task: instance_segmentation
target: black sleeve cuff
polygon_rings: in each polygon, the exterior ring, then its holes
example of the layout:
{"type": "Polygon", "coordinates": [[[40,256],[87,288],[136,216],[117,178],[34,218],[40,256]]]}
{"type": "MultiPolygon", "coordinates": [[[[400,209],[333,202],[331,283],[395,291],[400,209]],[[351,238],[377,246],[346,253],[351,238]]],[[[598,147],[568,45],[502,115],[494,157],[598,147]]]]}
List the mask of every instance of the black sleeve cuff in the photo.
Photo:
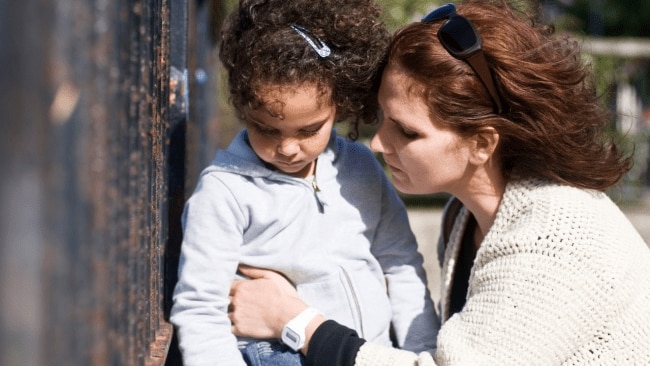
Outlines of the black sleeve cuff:
{"type": "Polygon", "coordinates": [[[356,332],[332,320],[327,320],[319,326],[311,337],[306,358],[306,362],[307,366],[329,366],[333,365],[344,366],[353,366],[358,350],[366,341],[358,336],[356,332]]]}

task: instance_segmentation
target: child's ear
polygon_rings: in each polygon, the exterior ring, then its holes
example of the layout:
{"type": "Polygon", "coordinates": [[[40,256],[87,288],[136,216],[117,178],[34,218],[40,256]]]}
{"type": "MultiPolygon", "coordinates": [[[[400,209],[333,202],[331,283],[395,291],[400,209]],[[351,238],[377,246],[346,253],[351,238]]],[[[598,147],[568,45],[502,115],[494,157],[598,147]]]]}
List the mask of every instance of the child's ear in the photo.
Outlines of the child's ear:
{"type": "Polygon", "coordinates": [[[470,160],[473,164],[479,165],[484,164],[492,158],[497,148],[499,140],[499,135],[493,127],[486,127],[482,129],[472,137],[472,148],[470,160]]]}

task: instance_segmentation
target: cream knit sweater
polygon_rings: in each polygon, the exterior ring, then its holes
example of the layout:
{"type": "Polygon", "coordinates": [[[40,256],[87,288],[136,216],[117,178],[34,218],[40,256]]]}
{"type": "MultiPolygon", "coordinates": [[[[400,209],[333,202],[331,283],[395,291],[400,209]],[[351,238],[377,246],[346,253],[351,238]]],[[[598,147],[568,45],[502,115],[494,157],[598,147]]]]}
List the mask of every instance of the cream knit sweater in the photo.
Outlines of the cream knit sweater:
{"type": "Polygon", "coordinates": [[[524,181],[508,185],[494,223],[477,253],[470,280],[466,304],[462,311],[448,318],[448,306],[455,261],[459,250],[460,239],[469,214],[463,207],[457,219],[444,257],[441,308],[443,324],[438,337],[438,350],[434,357],[426,353],[420,355],[366,343],[358,352],[355,365],[369,366],[396,365],[650,365],[650,249],[616,205],[603,193],[574,188],[541,181],[524,181]]]}

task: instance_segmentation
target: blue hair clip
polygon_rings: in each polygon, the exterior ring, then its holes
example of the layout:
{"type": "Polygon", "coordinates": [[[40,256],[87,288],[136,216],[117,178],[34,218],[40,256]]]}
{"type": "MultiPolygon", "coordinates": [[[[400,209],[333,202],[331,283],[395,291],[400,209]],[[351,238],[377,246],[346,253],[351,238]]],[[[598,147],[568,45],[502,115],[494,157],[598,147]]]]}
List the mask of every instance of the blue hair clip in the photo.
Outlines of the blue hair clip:
{"type": "Polygon", "coordinates": [[[300,26],[294,24],[290,26],[290,27],[303,38],[307,41],[307,42],[321,58],[326,58],[331,54],[331,50],[328,45],[319,38],[315,36],[310,32],[304,28],[300,26]]]}

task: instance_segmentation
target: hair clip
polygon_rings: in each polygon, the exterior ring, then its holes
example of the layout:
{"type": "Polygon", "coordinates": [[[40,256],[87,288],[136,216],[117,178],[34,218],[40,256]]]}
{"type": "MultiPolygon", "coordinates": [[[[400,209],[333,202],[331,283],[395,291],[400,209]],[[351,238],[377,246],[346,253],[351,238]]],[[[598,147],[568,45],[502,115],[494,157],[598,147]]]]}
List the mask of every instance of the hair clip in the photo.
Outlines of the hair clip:
{"type": "Polygon", "coordinates": [[[326,58],[331,54],[331,50],[328,45],[319,38],[315,36],[310,32],[304,28],[300,26],[294,24],[290,26],[290,27],[303,38],[308,42],[308,43],[321,58],[326,58]]]}

